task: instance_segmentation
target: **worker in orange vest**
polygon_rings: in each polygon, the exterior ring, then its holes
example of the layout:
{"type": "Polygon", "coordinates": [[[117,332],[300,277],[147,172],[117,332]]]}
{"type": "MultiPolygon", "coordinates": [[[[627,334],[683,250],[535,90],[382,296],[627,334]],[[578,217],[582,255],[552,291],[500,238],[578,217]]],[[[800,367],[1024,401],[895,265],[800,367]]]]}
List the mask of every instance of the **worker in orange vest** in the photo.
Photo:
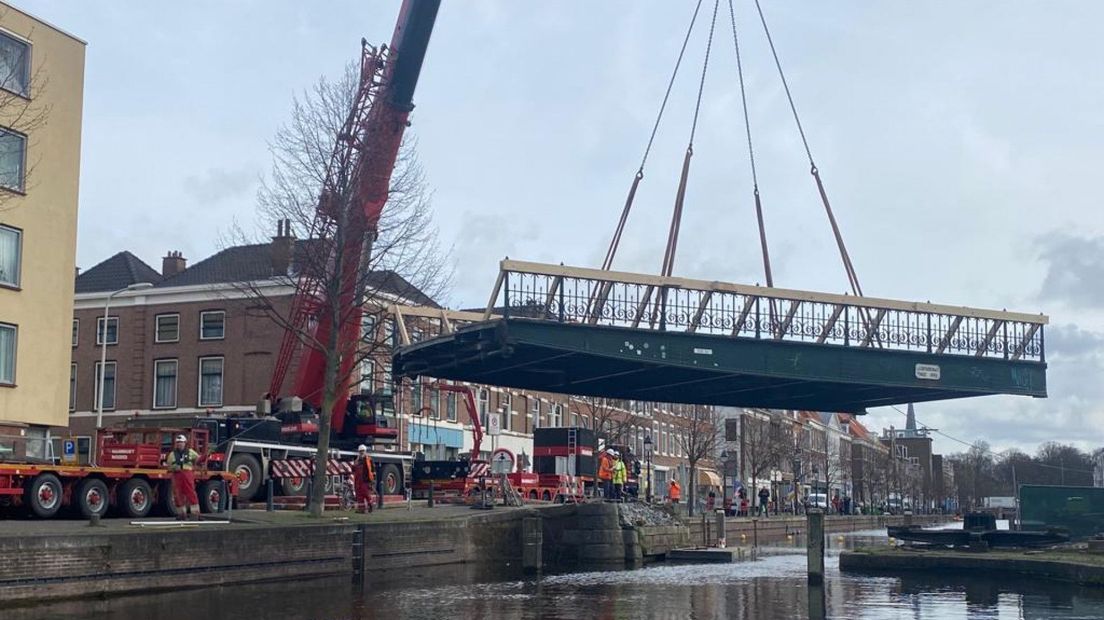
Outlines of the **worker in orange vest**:
{"type": "Polygon", "coordinates": [[[195,486],[194,470],[200,455],[193,449],[188,446],[188,438],[182,434],[176,437],[174,443],[174,449],[167,454],[164,459],[166,465],[172,473],[171,482],[173,501],[176,511],[176,519],[181,520],[199,520],[200,508],[195,486]]]}
{"type": "Polygon", "coordinates": [[[373,512],[372,490],[375,478],[374,468],[370,457],[367,452],[367,446],[362,444],[358,448],[358,455],[353,468],[355,496],[358,513],[373,512]]]}
{"type": "Polygon", "coordinates": [[[679,483],[676,479],[672,479],[669,484],[669,488],[668,493],[671,503],[676,504],[680,503],[681,493],[681,487],[679,483]]]}
{"type": "Polygon", "coordinates": [[[602,451],[599,456],[598,478],[601,485],[603,498],[610,499],[612,494],[612,478],[613,460],[608,451],[602,451]]]}

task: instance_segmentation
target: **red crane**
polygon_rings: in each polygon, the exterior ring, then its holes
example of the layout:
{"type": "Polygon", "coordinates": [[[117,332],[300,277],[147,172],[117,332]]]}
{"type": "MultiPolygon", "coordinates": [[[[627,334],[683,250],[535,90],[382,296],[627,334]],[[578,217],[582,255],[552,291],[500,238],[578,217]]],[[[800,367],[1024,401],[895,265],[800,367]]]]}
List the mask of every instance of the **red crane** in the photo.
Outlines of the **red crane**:
{"type": "MultiPolygon", "coordinates": [[[[333,241],[327,274],[301,273],[290,316],[292,326],[285,332],[270,384],[270,396],[279,395],[292,360],[298,355],[298,370],[292,393],[316,411],[321,411],[326,367],[325,351],[300,345],[300,336],[309,329],[315,343],[325,343],[336,329],[342,359],[337,377],[342,378],[332,410],[332,431],[335,436],[352,429],[345,429],[345,414],[356,351],[360,341],[363,288],[380,217],[388,198],[391,177],[413,105],[412,99],[441,0],[403,0],[390,46],[373,47],[363,41],[358,91],[334,147],[309,238],[333,241]],[[342,282],[335,299],[326,299],[321,282],[325,280],[342,282]],[[352,192],[349,200],[344,199],[341,192],[352,192]],[[333,234],[340,228],[340,240],[333,234]]],[[[366,437],[395,435],[398,430],[379,428],[372,424],[357,428],[355,435],[366,437]]]]}

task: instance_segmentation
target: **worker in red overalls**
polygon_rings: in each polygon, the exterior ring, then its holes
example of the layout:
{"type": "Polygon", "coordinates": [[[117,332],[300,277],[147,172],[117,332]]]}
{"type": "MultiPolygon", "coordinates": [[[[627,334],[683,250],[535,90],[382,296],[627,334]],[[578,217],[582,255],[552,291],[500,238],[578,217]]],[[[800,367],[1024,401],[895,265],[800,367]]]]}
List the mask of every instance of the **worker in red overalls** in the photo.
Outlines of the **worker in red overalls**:
{"type": "Polygon", "coordinates": [[[367,452],[367,446],[362,444],[358,448],[358,455],[353,468],[355,496],[358,513],[373,512],[373,490],[375,477],[374,468],[370,457],[367,452]]]}
{"type": "Polygon", "coordinates": [[[198,497],[196,492],[194,474],[194,468],[199,458],[198,453],[187,445],[187,437],[182,434],[175,437],[174,448],[165,458],[166,465],[172,473],[171,485],[177,520],[198,520],[200,514],[198,497]]]}

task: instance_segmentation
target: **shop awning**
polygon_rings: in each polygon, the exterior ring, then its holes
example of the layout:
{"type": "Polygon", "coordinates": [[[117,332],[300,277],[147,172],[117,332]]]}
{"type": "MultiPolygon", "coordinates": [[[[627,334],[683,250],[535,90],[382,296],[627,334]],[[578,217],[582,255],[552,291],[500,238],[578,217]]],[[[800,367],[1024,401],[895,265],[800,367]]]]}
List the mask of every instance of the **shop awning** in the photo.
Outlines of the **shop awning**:
{"type": "Polygon", "coordinates": [[[722,485],[722,481],[720,476],[715,471],[707,469],[698,469],[698,484],[701,486],[711,486],[720,488],[722,485]]]}

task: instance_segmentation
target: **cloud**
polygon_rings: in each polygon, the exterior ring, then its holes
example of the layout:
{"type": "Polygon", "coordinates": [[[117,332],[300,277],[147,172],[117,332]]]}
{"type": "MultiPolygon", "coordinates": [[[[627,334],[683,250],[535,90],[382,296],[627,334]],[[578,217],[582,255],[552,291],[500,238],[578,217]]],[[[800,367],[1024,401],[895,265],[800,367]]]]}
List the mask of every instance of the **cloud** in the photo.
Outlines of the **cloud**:
{"type": "Polygon", "coordinates": [[[1047,264],[1047,270],[1039,294],[1040,298],[1063,300],[1073,307],[1104,309],[1104,259],[1104,237],[1084,237],[1066,232],[1055,231],[1040,236],[1036,242],[1041,260],[1047,264]]]}
{"type": "Polygon", "coordinates": [[[220,168],[212,168],[198,175],[190,175],[185,178],[183,183],[185,192],[190,195],[202,204],[208,204],[241,196],[251,191],[257,185],[259,177],[256,171],[246,169],[236,170],[228,170],[220,168]]]}

